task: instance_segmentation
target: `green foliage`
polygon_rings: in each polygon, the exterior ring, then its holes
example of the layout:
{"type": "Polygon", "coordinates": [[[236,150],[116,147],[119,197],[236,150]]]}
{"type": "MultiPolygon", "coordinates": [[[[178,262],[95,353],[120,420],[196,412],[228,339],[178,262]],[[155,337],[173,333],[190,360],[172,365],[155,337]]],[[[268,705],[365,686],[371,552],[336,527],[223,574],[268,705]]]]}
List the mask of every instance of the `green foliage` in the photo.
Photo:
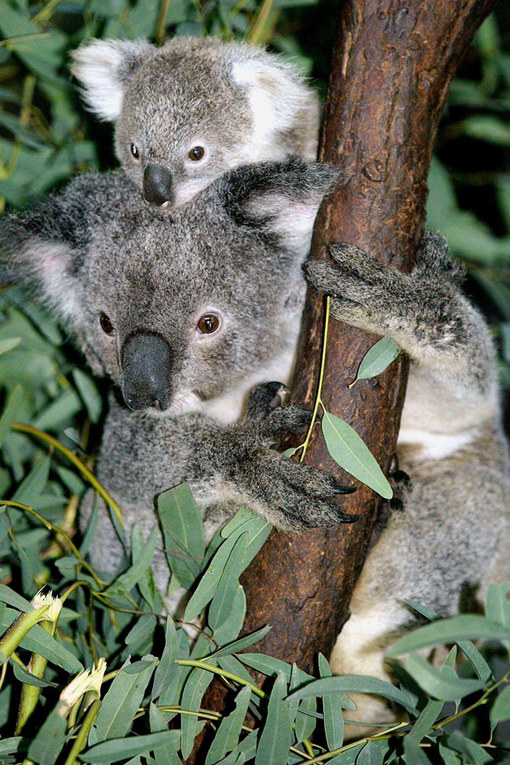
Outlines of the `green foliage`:
{"type": "MultiPolygon", "coordinates": [[[[179,763],[205,724],[209,743],[205,765],[326,762],[336,765],[401,762],[481,763],[505,757],[503,749],[485,747],[491,730],[497,745],[502,724],[510,719],[509,671],[507,663],[495,678],[483,646],[497,640],[503,652],[510,646],[509,584],[490,587],[485,616],[467,615],[444,621],[420,604],[408,604],[431,622],[406,636],[391,651],[406,666],[396,687],[368,677],[332,677],[326,661],[320,656],[317,678],[273,657],[246,652],[270,627],[240,637],[246,605],[239,577],[270,533],[268,523],[243,509],[206,546],[196,504],[184,485],[161,496],[158,509],[174,591],[180,584],[190,592],[185,619],[201,619],[200,630],[164,615],[164,600],[155,588],[150,566],[156,537],[145,540],[135,526],[130,560],[107,582],[86,563],[86,552],[94,542],[94,515],[84,539],[73,537],[77,504],[92,478],[73,453],[84,455],[95,445],[103,408],[102,394],[53,321],[15,289],[0,296],[0,386],[3,404],[0,417],[0,639],[19,616],[33,608],[28,601],[48,582],[64,601],[55,635],[40,622],[30,629],[0,671],[1,762],[66,763],[84,762],[179,763]],[[377,693],[397,704],[408,720],[352,745],[344,743],[343,713],[348,720],[352,693],[377,693]],[[202,708],[204,692],[216,673],[231,687],[231,700],[224,715],[202,708]],[[423,658],[423,648],[454,642],[465,659],[457,670],[454,651],[439,670],[423,658]],[[18,731],[17,720],[23,685],[37,691],[34,716],[18,731]],[[267,692],[254,687],[247,666],[268,676],[267,692]],[[37,676],[33,655],[47,659],[47,667],[37,676]],[[248,708],[255,720],[255,731],[244,726],[248,708]],[[15,422],[27,423],[41,432],[17,429],[15,422]],[[101,656],[107,659],[106,675],[96,667],[101,656]],[[95,665],[94,680],[80,672],[95,665]]],[[[109,130],[86,119],[67,71],[67,53],[91,36],[163,39],[164,35],[213,33],[223,37],[270,41],[310,73],[313,62],[301,54],[298,40],[288,31],[311,0],[215,0],[207,4],[188,0],[51,0],[42,4],[25,0],[0,0],[0,101],[0,197],[2,207],[23,205],[81,171],[111,165],[111,139],[109,130]]],[[[432,167],[429,224],[449,237],[453,252],[467,262],[470,274],[489,296],[493,321],[500,324],[506,363],[510,361],[510,184],[507,116],[510,109],[510,55],[503,47],[493,18],[482,27],[475,44],[476,65],[454,84],[440,134],[440,152],[432,167]],[[469,155],[497,151],[498,168],[482,172],[469,166],[469,155]],[[476,188],[491,199],[491,210],[475,201],[476,188]],[[458,143],[469,148],[459,159],[458,143]]],[[[377,344],[361,363],[358,380],[381,372],[398,351],[377,344]]],[[[338,426],[337,418],[325,416],[326,425],[338,426]]],[[[333,452],[338,449],[335,435],[329,432],[333,452]]]]}

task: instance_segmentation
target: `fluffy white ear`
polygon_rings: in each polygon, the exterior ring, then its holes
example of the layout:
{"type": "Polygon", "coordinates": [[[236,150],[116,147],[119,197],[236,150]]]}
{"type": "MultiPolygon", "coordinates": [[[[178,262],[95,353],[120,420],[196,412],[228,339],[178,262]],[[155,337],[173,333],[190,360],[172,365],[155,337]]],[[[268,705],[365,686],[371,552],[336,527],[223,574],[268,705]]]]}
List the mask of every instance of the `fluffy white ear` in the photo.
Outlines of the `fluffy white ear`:
{"type": "Polygon", "coordinates": [[[73,61],[71,68],[72,73],[82,85],[82,95],[89,109],[95,113],[99,118],[108,121],[115,121],[120,115],[125,87],[131,74],[135,71],[136,67],[146,56],[150,56],[155,49],[152,45],[144,41],[93,40],[82,46],[72,53],[73,61]]]}
{"type": "Polygon", "coordinates": [[[288,64],[261,52],[260,57],[248,58],[232,65],[232,75],[235,82],[246,90],[252,113],[254,126],[253,145],[260,146],[267,142],[274,133],[283,132],[292,128],[301,128],[300,120],[304,111],[314,114],[318,117],[319,108],[317,96],[303,81],[288,64]],[[263,56],[268,56],[267,62],[263,56]]]}

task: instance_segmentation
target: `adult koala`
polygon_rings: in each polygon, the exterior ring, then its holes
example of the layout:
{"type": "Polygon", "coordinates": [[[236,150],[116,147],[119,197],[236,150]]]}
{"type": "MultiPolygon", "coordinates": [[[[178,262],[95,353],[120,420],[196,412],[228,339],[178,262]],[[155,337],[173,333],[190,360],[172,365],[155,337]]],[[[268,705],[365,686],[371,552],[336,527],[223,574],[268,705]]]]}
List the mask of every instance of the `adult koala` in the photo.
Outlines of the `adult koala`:
{"type": "Polygon", "coordinates": [[[179,207],[229,169],[242,165],[265,161],[280,161],[297,154],[313,161],[316,157],[319,122],[319,104],[317,95],[291,65],[260,47],[238,42],[223,42],[215,38],[175,37],[159,48],[145,41],[92,40],[74,52],[73,74],[83,86],[82,90],[87,106],[101,119],[114,122],[116,154],[123,168],[141,190],[146,200],[156,206],[179,207]]]}
{"type": "MultiPolygon", "coordinates": [[[[73,332],[94,370],[112,377],[126,404],[112,393],[97,473],[123,508],[128,527],[137,521],[147,534],[155,524],[154,497],[162,491],[186,479],[202,508],[210,530],[220,524],[233,505],[248,504],[284,530],[354,520],[339,509],[334,495],[347,490],[321,471],[282,458],[271,448],[283,432],[301,429],[309,420],[305,412],[294,406],[277,408],[265,417],[259,414],[260,387],[249,407],[250,420],[238,421],[251,387],[269,379],[290,380],[305,291],[302,269],[317,208],[336,176],[332,169],[297,159],[234,169],[172,215],[140,205],[137,189],[120,173],[76,179],[62,195],[50,197],[34,210],[5,220],[0,228],[0,242],[9,248],[12,272],[31,286],[73,332]]],[[[332,671],[392,677],[383,657],[388,646],[414,619],[403,599],[419,600],[443,615],[458,613],[467,590],[483,592],[489,583],[510,577],[510,473],[508,449],[501,426],[495,355],[488,326],[459,290],[459,268],[448,258],[442,238],[428,234],[417,251],[416,266],[410,275],[385,267],[356,247],[331,245],[333,263],[311,262],[305,266],[310,283],[331,295],[332,316],[369,332],[392,337],[413,360],[397,450],[401,469],[411,477],[404,496],[405,513],[393,513],[367,560],[350,605],[352,614],[339,637],[331,658],[332,671]]],[[[92,563],[114,570],[123,554],[104,507],[92,563]]],[[[350,717],[370,723],[385,721],[393,714],[380,699],[361,695],[350,717]]],[[[169,574],[160,549],[155,565],[158,582],[164,586],[169,574]]],[[[360,735],[359,725],[349,734],[360,735]]]]}
{"type": "MultiPolygon", "coordinates": [[[[227,517],[222,509],[247,504],[280,528],[293,529],[356,520],[339,509],[335,495],[348,490],[322,471],[287,460],[272,449],[283,433],[305,429],[310,415],[294,405],[277,409],[263,418],[256,405],[260,395],[251,400],[252,419],[237,423],[253,385],[273,379],[290,381],[306,285],[302,272],[317,208],[337,175],[332,168],[295,159],[288,162],[247,166],[229,173],[171,216],[141,204],[137,191],[122,172],[77,177],[62,194],[49,196],[33,210],[2,220],[0,244],[11,253],[10,266],[16,279],[30,286],[74,335],[95,373],[108,375],[117,386],[111,397],[96,474],[122,507],[128,537],[135,521],[148,534],[156,523],[155,498],[163,491],[186,480],[203,509],[206,524],[217,526],[227,517]]],[[[115,571],[124,552],[103,506],[91,562],[101,570],[115,571]]],[[[163,587],[169,578],[161,539],[155,559],[156,580],[163,587]]]]}

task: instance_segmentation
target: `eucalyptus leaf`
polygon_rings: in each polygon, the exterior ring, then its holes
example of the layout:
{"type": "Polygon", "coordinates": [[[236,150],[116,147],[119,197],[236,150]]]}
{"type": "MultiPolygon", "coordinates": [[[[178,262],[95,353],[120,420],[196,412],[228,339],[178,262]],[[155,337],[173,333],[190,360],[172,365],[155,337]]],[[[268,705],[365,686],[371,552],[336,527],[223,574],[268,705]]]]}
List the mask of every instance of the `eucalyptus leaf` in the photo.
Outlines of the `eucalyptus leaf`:
{"type": "Polygon", "coordinates": [[[391,684],[387,682],[374,677],[358,675],[344,675],[342,676],[328,677],[309,682],[303,687],[289,694],[288,698],[306,698],[310,696],[323,696],[328,694],[345,693],[367,693],[381,696],[399,704],[413,714],[417,713],[416,708],[410,703],[407,695],[391,684]]]}
{"type": "MultiPolygon", "coordinates": [[[[344,721],[342,709],[342,696],[328,695],[323,697],[322,704],[324,719],[324,729],[327,745],[330,751],[341,747],[343,743],[344,731],[344,721]]],[[[322,654],[319,654],[318,663],[321,678],[333,676],[327,660],[322,654]]]]}
{"type": "Polygon", "coordinates": [[[15,676],[20,682],[33,686],[41,688],[46,687],[59,687],[54,683],[50,683],[38,677],[27,671],[17,663],[13,661],[11,661],[13,671],[15,676]]]}
{"type": "Polygon", "coordinates": [[[179,731],[172,730],[170,731],[161,731],[144,735],[112,739],[97,744],[84,752],[80,753],[80,759],[86,762],[93,763],[114,763],[136,755],[146,754],[158,748],[162,747],[179,739],[179,731]]]}
{"type": "Polygon", "coordinates": [[[433,725],[438,719],[444,706],[445,701],[430,699],[427,703],[414,723],[406,738],[410,739],[418,743],[428,734],[431,732],[433,725]]]}
{"type": "Polygon", "coordinates": [[[247,712],[251,696],[251,689],[245,686],[236,696],[236,705],[234,710],[222,720],[215,736],[209,748],[204,765],[214,765],[228,754],[234,750],[237,745],[239,737],[247,712]]]}
{"type": "MultiPolygon", "coordinates": [[[[195,712],[199,711],[202,698],[206,690],[213,678],[213,674],[209,671],[196,668],[191,673],[187,681],[183,691],[181,705],[184,710],[195,712]]],[[[188,758],[192,751],[195,738],[202,726],[198,716],[183,714],[181,725],[181,749],[184,759],[188,758]]]]}
{"type": "Polygon", "coordinates": [[[20,750],[20,747],[23,740],[21,736],[16,736],[14,737],[4,738],[0,740],[0,756],[4,756],[16,753],[20,750]]]}
{"type": "Polygon", "coordinates": [[[398,640],[387,652],[387,656],[392,657],[431,646],[462,640],[493,639],[510,639],[510,628],[505,627],[478,614],[463,615],[458,616],[434,622],[417,629],[398,640]]]}
{"type": "Polygon", "coordinates": [[[260,738],[254,765],[268,765],[268,763],[282,763],[286,762],[292,735],[292,722],[289,715],[288,703],[285,698],[287,694],[287,682],[283,673],[278,673],[273,685],[268,704],[267,717],[260,738]]]}
{"type": "Polygon", "coordinates": [[[490,712],[490,717],[492,729],[494,729],[497,724],[505,720],[510,720],[510,685],[506,685],[501,690],[495,700],[490,712]]]}
{"type": "Polygon", "coordinates": [[[389,746],[388,741],[384,740],[374,741],[369,740],[360,751],[356,759],[356,765],[381,765],[384,761],[384,757],[388,750],[389,746]]]}
{"type": "Polygon", "coordinates": [[[356,431],[344,421],[324,410],[321,423],[322,431],[325,439],[329,454],[341,467],[363,483],[367,485],[386,499],[392,498],[393,494],[391,487],[374,457],[356,431]]]}
{"type": "Polygon", "coordinates": [[[54,765],[64,745],[67,731],[67,724],[65,718],[58,713],[56,709],[53,709],[46,718],[38,732],[28,748],[28,757],[39,765],[54,765]]]}
{"type": "Polygon", "coordinates": [[[415,739],[406,736],[404,737],[403,746],[404,753],[403,758],[407,765],[430,765],[430,761],[424,750],[415,739]]]}
{"type": "Polygon", "coordinates": [[[92,745],[106,740],[120,738],[128,732],[132,725],[134,714],[140,705],[156,665],[157,659],[149,654],[142,662],[137,662],[136,666],[126,662],[115,678],[103,699],[101,708],[89,736],[89,744],[92,745]]]}
{"type": "Polygon", "coordinates": [[[380,374],[398,357],[401,352],[400,348],[390,337],[383,337],[368,350],[361,362],[358,369],[356,378],[351,385],[353,385],[360,380],[372,378],[380,374]]]}
{"type": "Polygon", "coordinates": [[[448,745],[461,754],[463,765],[471,764],[474,765],[483,765],[494,761],[491,755],[481,747],[473,741],[465,737],[460,731],[456,730],[448,736],[448,745]]]}
{"type": "Polygon", "coordinates": [[[8,397],[5,407],[0,418],[0,446],[2,445],[10,431],[12,425],[17,418],[22,405],[23,395],[23,390],[20,384],[16,386],[8,397]]]}
{"type": "Polygon", "coordinates": [[[407,671],[427,693],[437,699],[444,701],[458,701],[465,696],[483,688],[483,684],[480,680],[459,679],[450,667],[436,668],[429,664],[421,655],[411,655],[406,661],[405,666],[407,671]]]}
{"type": "Polygon", "coordinates": [[[200,565],[204,555],[205,546],[200,509],[194,500],[188,486],[183,484],[160,494],[158,498],[158,514],[162,528],[167,559],[172,572],[176,575],[182,585],[187,588],[192,586],[200,570],[200,565]]]}
{"type": "Polygon", "coordinates": [[[172,618],[169,614],[166,619],[165,640],[165,644],[164,649],[154,675],[152,694],[152,699],[157,700],[168,683],[171,677],[178,669],[175,661],[178,657],[179,649],[175,625],[172,618]]]}
{"type": "Polygon", "coordinates": [[[15,348],[21,343],[22,339],[21,337],[15,337],[13,338],[7,338],[0,340],[0,356],[4,355],[4,354],[8,353],[15,348]]]}
{"type": "Polygon", "coordinates": [[[142,576],[150,567],[154,554],[157,541],[157,528],[153,528],[145,546],[143,553],[137,562],[126,571],[118,577],[115,580],[110,586],[103,591],[103,596],[107,598],[128,594],[136,585],[142,576]]]}

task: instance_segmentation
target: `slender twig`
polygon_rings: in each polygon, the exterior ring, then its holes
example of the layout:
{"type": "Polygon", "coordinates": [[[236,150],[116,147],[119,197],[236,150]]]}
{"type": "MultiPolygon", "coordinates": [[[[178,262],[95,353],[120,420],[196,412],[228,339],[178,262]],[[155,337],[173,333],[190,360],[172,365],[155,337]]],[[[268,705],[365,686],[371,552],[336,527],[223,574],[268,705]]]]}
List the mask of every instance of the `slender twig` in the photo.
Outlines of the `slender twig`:
{"type": "Polygon", "coordinates": [[[121,510],[115,501],[80,458],[56,439],[40,430],[32,426],[19,423],[13,423],[12,429],[18,432],[22,432],[36,437],[55,448],[69,459],[70,462],[79,470],[83,477],[87,480],[110,507],[117,519],[120,525],[124,526],[121,510]]]}
{"type": "Polygon", "coordinates": [[[253,24],[246,37],[247,41],[255,45],[263,42],[263,37],[266,24],[273,7],[273,0],[263,0],[262,5],[257,15],[253,24]]]}
{"type": "Polygon", "coordinates": [[[312,414],[312,419],[305,439],[302,445],[302,450],[299,461],[303,463],[316,420],[319,407],[322,403],[321,398],[326,359],[328,334],[330,314],[330,297],[328,296],[326,300],[324,326],[322,350],[321,361],[317,392],[314,407],[312,414]]]}
{"type": "Polygon", "coordinates": [[[237,683],[241,685],[249,687],[255,694],[262,698],[267,698],[267,694],[263,691],[255,684],[239,676],[215,666],[196,660],[176,660],[175,663],[179,665],[195,667],[207,670],[213,673],[237,683]]]}
{"type": "Polygon", "coordinates": [[[48,529],[53,531],[57,534],[62,536],[75,556],[77,557],[81,565],[85,567],[99,587],[103,587],[105,583],[97,575],[93,569],[82,556],[78,549],[69,536],[62,528],[55,525],[31,507],[12,500],[0,500],[0,504],[6,506],[21,510],[28,513],[34,517],[48,529]]]}
{"type": "Polygon", "coordinates": [[[92,703],[81,726],[71,749],[65,761],[64,765],[73,765],[77,762],[78,756],[85,746],[89,732],[100,710],[101,705],[101,701],[98,699],[92,703]]]}
{"type": "Polygon", "coordinates": [[[159,45],[163,44],[165,37],[165,24],[168,11],[170,4],[170,0],[161,0],[161,4],[156,28],[155,37],[156,41],[159,45]]]}

